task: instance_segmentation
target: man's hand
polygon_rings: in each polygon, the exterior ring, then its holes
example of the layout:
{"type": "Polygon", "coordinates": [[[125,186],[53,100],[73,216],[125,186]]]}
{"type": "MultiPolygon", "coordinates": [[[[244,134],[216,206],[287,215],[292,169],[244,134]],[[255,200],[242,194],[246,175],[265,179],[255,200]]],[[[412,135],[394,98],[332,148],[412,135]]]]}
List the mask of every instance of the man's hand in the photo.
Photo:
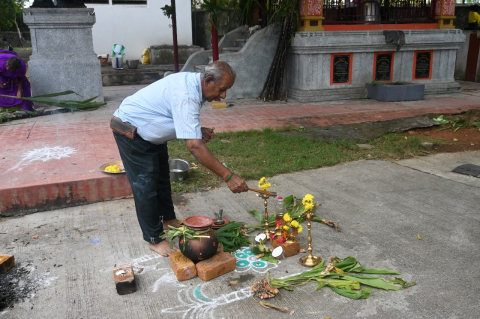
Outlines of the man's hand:
{"type": "Polygon", "coordinates": [[[213,130],[215,129],[211,128],[202,127],[201,129],[202,135],[202,139],[204,143],[208,143],[213,137],[214,139],[215,134],[213,130]]]}
{"type": "Polygon", "coordinates": [[[239,176],[235,174],[234,174],[231,179],[227,182],[227,185],[233,193],[237,193],[244,192],[248,191],[248,186],[244,180],[239,176]]]}
{"type": "Polygon", "coordinates": [[[17,93],[17,97],[20,98],[22,97],[22,93],[21,90],[18,90],[17,93]]]}
{"type": "Polygon", "coordinates": [[[207,168],[226,181],[228,180],[227,184],[230,189],[233,193],[238,193],[247,191],[248,187],[244,180],[239,176],[234,174],[229,178],[232,173],[229,169],[222,164],[213,154],[202,140],[198,139],[186,139],[186,144],[188,149],[198,162],[207,168]]]}

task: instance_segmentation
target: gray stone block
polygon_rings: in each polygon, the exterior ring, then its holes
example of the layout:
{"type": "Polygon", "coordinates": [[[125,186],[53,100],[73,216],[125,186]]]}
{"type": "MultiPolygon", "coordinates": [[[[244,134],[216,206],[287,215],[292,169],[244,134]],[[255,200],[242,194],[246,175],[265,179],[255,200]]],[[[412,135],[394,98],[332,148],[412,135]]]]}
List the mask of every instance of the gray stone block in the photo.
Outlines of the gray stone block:
{"type": "Polygon", "coordinates": [[[403,83],[399,83],[390,83],[378,84],[366,83],[367,93],[367,98],[388,102],[400,101],[404,101],[423,100],[424,96],[425,84],[403,83]]]}
{"type": "Polygon", "coordinates": [[[104,102],[100,62],[93,49],[92,32],[92,27],[95,22],[94,9],[84,8],[64,8],[60,9],[52,8],[32,8],[24,10],[24,22],[30,27],[32,40],[32,55],[28,63],[33,96],[55,93],[67,90],[72,90],[79,94],[78,96],[72,95],[57,98],[72,100],[83,100],[97,96],[95,101],[104,102]]]}
{"type": "MultiPolygon", "coordinates": [[[[238,99],[249,99],[258,97],[263,87],[276,51],[278,40],[280,33],[280,25],[276,24],[258,31],[248,38],[245,44],[240,51],[232,53],[224,53],[220,54],[220,60],[227,62],[236,71],[236,80],[234,85],[231,89],[227,91],[227,99],[231,100],[238,99]]],[[[181,72],[194,72],[196,66],[210,63],[209,56],[212,57],[212,51],[208,50],[195,53],[188,59],[181,72]]],[[[219,47],[227,47],[234,44],[236,38],[245,39],[248,29],[244,27],[239,27],[226,35],[219,43],[219,47]]]]}
{"type": "Polygon", "coordinates": [[[289,96],[301,102],[323,101],[327,100],[364,98],[368,95],[364,85],[374,80],[374,56],[376,52],[394,52],[394,60],[391,80],[395,82],[412,82],[425,85],[425,94],[451,93],[460,91],[460,85],[454,81],[456,51],[465,40],[465,36],[461,30],[426,30],[404,30],[406,43],[398,52],[395,45],[386,43],[383,31],[352,31],[296,32],[289,55],[288,68],[289,74],[288,78],[289,96]],[[350,83],[331,85],[331,64],[332,54],[345,54],[352,53],[350,83]],[[413,81],[413,64],[415,51],[432,50],[431,79],[413,81]]]}
{"type": "MultiPolygon", "coordinates": [[[[174,60],[173,45],[156,45],[150,47],[150,63],[154,65],[158,65],[173,64],[174,60]]],[[[198,52],[205,50],[201,47],[192,45],[193,46],[182,45],[178,45],[178,63],[184,64],[191,55],[198,52]]]]}
{"type": "Polygon", "coordinates": [[[237,99],[254,98],[258,97],[263,87],[276,51],[279,35],[280,37],[280,25],[276,24],[258,31],[251,36],[240,51],[235,53],[228,53],[222,54],[220,59],[229,63],[237,74],[235,84],[231,89],[227,91],[227,99],[237,99]]]}

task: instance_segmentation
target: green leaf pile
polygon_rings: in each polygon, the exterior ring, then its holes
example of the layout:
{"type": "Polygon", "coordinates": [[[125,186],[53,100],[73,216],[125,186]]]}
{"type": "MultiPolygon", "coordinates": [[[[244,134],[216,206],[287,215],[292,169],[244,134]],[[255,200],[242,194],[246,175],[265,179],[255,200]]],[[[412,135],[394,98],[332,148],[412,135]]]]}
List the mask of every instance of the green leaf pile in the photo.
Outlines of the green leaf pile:
{"type": "Polygon", "coordinates": [[[195,239],[200,240],[200,238],[211,238],[207,235],[201,235],[208,232],[212,229],[210,228],[203,231],[198,232],[190,229],[185,226],[178,228],[169,225],[170,230],[165,230],[164,233],[159,236],[162,239],[168,239],[170,244],[170,248],[173,248],[173,240],[178,237],[183,237],[182,244],[183,242],[182,251],[185,251],[186,245],[186,239],[195,239]]]}
{"type": "Polygon", "coordinates": [[[48,94],[35,97],[21,97],[4,95],[0,95],[1,97],[18,99],[19,100],[25,100],[59,107],[72,110],[70,111],[79,110],[95,110],[106,103],[100,102],[93,102],[98,96],[81,101],[66,100],[62,100],[52,99],[52,97],[55,97],[73,94],[79,95],[73,91],[63,91],[63,92],[48,94]]]}
{"type": "Polygon", "coordinates": [[[327,286],[340,295],[353,299],[367,299],[371,292],[370,287],[379,289],[395,291],[415,285],[416,282],[408,283],[400,278],[390,279],[386,281],[380,277],[364,276],[358,274],[398,275],[398,272],[384,269],[364,269],[358,261],[353,257],[350,256],[342,260],[336,257],[334,265],[324,266],[324,260],[312,269],[303,273],[282,279],[272,278],[269,282],[274,288],[292,291],[294,287],[305,284],[310,281],[316,281],[318,284],[315,291],[327,286]],[[361,285],[369,286],[366,288],[361,289],[361,285]],[[398,283],[401,287],[394,285],[398,283]]]}
{"type": "Polygon", "coordinates": [[[233,221],[227,224],[226,224],[219,229],[215,231],[219,241],[219,243],[222,243],[224,248],[223,248],[225,252],[233,252],[243,247],[248,246],[251,244],[243,230],[243,222],[237,222],[233,221]]]}

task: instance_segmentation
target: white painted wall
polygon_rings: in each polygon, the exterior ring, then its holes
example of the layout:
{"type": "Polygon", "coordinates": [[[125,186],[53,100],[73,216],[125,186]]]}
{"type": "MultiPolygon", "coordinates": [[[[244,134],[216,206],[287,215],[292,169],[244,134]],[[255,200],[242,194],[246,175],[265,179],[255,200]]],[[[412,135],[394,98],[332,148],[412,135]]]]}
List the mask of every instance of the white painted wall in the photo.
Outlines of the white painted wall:
{"type": "MultiPolygon", "coordinates": [[[[121,44],[125,46],[126,50],[126,54],[125,59],[140,59],[144,49],[154,45],[159,45],[166,44],[173,45],[173,41],[172,28],[169,27],[171,20],[166,17],[160,8],[167,4],[171,4],[170,0],[147,0],[147,5],[112,5],[110,0],[110,5],[92,4],[85,4],[90,8],[94,8],[96,17],[96,22],[92,28],[94,49],[97,54],[111,54],[113,44],[121,44]]],[[[179,45],[192,45],[192,32],[191,7],[190,0],[176,0],[177,26],[177,40],[179,45]]]]}

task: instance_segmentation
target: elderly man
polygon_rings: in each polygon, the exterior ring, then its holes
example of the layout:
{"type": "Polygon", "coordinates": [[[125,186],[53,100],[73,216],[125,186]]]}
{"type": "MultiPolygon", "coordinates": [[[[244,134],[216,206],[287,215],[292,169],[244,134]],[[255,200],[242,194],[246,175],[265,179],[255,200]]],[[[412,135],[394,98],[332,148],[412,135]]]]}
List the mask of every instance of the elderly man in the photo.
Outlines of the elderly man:
{"type": "Polygon", "coordinates": [[[134,196],[137,215],[144,239],[152,250],[165,257],[179,249],[170,249],[167,241],[162,241],[159,237],[168,226],[178,224],[175,214],[172,200],[169,173],[167,141],[174,139],[184,139],[191,154],[204,166],[225,180],[232,193],[246,192],[248,188],[244,180],[224,166],[213,154],[205,144],[215,135],[212,131],[200,126],[199,117],[201,107],[205,101],[212,101],[219,98],[225,98],[227,90],[233,86],[235,79],[235,72],[226,62],[217,61],[205,67],[204,73],[189,73],[185,72],[173,74],[146,87],[123,101],[111,121],[113,132],[134,196]]]}

